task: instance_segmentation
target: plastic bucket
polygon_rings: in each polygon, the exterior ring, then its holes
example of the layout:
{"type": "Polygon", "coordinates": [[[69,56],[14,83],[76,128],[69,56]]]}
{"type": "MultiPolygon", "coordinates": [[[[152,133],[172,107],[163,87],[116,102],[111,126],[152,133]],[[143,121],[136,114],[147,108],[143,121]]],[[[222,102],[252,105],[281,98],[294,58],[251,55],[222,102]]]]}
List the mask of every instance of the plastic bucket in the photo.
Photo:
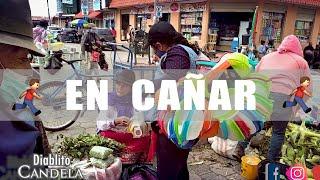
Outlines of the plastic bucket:
{"type": "Polygon", "coordinates": [[[241,158],[242,162],[241,163],[241,167],[242,171],[241,176],[248,180],[255,180],[258,176],[258,166],[261,161],[257,156],[250,156],[246,155],[241,158]]]}

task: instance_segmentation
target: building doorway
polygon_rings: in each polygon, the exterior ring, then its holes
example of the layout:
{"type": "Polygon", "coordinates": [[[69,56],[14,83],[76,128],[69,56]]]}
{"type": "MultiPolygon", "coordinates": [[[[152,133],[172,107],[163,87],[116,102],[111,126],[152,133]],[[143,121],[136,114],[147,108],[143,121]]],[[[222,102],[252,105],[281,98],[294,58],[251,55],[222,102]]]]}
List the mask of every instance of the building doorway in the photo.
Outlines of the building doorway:
{"type": "Polygon", "coordinates": [[[128,38],[127,39],[128,35],[127,37],[129,30],[129,14],[122,14],[121,17],[121,39],[122,41],[126,41],[128,38]]]}
{"type": "Polygon", "coordinates": [[[249,34],[252,24],[252,20],[254,13],[252,12],[212,12],[211,15],[209,28],[211,28],[209,32],[217,37],[216,41],[218,51],[219,50],[226,51],[230,50],[231,45],[234,38],[238,36],[238,39],[239,45],[244,44],[242,43],[247,44],[248,39],[241,39],[244,37],[248,37],[247,35],[249,34]]]}
{"type": "Polygon", "coordinates": [[[168,13],[163,13],[161,18],[159,18],[159,22],[160,21],[170,22],[170,14],[168,13]]]}

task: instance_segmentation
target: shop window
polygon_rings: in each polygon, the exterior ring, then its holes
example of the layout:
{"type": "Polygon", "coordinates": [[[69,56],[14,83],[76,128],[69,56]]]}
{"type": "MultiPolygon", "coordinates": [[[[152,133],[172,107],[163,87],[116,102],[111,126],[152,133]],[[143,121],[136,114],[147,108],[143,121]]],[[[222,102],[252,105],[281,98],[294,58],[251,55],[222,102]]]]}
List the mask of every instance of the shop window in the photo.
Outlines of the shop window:
{"type": "Polygon", "coordinates": [[[263,24],[261,39],[268,41],[273,40],[273,42],[277,44],[281,42],[283,25],[284,18],[284,14],[282,13],[268,12],[264,12],[263,15],[263,24]]]}
{"type": "Polygon", "coordinates": [[[308,41],[311,35],[312,26],[312,22],[306,21],[297,20],[295,24],[295,35],[299,38],[302,43],[308,43],[308,41]]]}
{"type": "Polygon", "coordinates": [[[159,22],[160,21],[170,22],[170,14],[168,13],[163,13],[161,18],[159,18],[159,22]]]}
{"type": "Polygon", "coordinates": [[[203,13],[201,12],[181,12],[181,32],[186,39],[191,40],[197,41],[201,39],[202,23],[202,17],[203,13]]]}
{"type": "Polygon", "coordinates": [[[245,37],[248,37],[252,24],[252,19],[254,14],[251,12],[212,12],[211,15],[209,27],[209,35],[212,36],[214,41],[218,46],[217,48],[220,50],[229,50],[232,43],[235,37],[239,37],[238,42],[238,44],[248,44],[248,43],[245,37]],[[244,37],[244,39],[241,38],[244,37]]]}

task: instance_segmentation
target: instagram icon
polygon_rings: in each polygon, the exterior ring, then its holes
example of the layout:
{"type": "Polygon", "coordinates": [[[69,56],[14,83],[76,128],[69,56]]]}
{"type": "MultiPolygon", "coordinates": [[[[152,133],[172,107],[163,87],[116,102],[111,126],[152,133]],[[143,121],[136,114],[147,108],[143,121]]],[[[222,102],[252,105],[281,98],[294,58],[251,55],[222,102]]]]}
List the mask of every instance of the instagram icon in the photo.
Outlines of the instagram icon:
{"type": "Polygon", "coordinates": [[[294,166],[289,168],[286,172],[287,178],[290,180],[307,180],[307,176],[306,173],[307,173],[304,167],[300,165],[296,165],[294,166]]]}

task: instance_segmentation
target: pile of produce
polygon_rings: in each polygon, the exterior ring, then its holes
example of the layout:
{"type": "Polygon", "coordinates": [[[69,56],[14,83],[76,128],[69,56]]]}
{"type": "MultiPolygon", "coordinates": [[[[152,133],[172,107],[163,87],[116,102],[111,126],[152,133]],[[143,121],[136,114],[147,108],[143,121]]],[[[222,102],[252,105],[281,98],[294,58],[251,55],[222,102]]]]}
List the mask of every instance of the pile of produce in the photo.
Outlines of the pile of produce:
{"type": "Polygon", "coordinates": [[[62,135],[59,136],[63,140],[57,145],[56,150],[59,154],[65,155],[71,158],[78,159],[82,160],[81,159],[89,157],[89,153],[91,149],[95,146],[100,146],[105,147],[111,149],[113,154],[117,156],[125,146],[122,144],[114,140],[102,137],[98,135],[83,134],[76,137],[65,137],[62,135]]]}
{"type": "Polygon", "coordinates": [[[303,164],[310,168],[311,168],[315,165],[320,165],[320,132],[315,130],[310,129],[305,126],[305,121],[301,125],[297,125],[289,122],[288,128],[286,132],[286,140],[283,146],[282,151],[282,162],[289,165],[293,165],[297,163],[303,164]]]}

